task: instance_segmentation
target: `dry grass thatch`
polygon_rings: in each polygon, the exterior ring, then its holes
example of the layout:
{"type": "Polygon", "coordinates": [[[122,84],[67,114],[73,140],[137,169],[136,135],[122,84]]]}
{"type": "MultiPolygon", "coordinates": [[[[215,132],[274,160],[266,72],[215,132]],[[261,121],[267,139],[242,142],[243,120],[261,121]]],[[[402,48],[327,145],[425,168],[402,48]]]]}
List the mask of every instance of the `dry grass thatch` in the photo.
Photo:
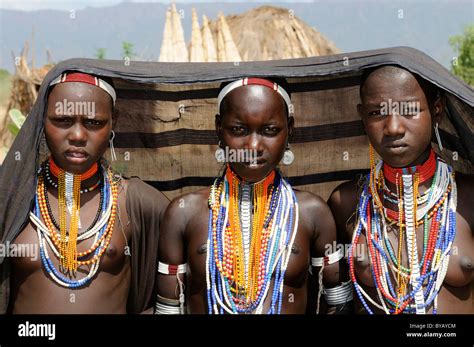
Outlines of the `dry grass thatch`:
{"type": "MultiPolygon", "coordinates": [[[[269,6],[263,6],[238,15],[230,15],[225,18],[235,43],[241,56],[243,61],[285,59],[327,55],[339,53],[340,51],[333,43],[316,30],[292,14],[288,9],[269,6]]],[[[215,42],[218,35],[219,19],[210,23],[215,42]]]]}
{"type": "Polygon", "coordinates": [[[159,61],[180,61],[203,62],[228,61],[233,62],[259,60],[287,59],[335,54],[341,51],[329,40],[316,30],[292,14],[288,9],[269,6],[263,6],[238,15],[225,16],[220,13],[216,20],[210,22],[204,14],[201,27],[199,26],[198,17],[194,8],[192,14],[192,31],[191,40],[187,46],[189,53],[183,48],[181,20],[177,13],[175,4],[167,11],[167,15],[159,61]],[[181,38],[173,40],[173,37],[181,38]]]}
{"type": "Polygon", "coordinates": [[[10,96],[5,112],[0,116],[0,147],[4,146],[9,147],[14,138],[7,128],[10,121],[8,114],[9,111],[14,108],[19,109],[25,116],[29,113],[37,97],[38,91],[43,79],[52,66],[52,63],[39,68],[30,67],[27,62],[28,50],[28,44],[26,43],[19,57],[13,57],[15,64],[15,73],[12,77],[12,84],[10,96]]]}

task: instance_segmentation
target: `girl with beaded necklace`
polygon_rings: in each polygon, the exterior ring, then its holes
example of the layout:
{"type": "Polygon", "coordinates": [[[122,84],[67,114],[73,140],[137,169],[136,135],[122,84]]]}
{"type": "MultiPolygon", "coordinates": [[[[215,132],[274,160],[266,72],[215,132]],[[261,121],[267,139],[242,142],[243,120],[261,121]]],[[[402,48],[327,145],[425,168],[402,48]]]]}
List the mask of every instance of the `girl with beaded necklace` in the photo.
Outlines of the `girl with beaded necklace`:
{"type": "Polygon", "coordinates": [[[36,178],[36,192],[26,226],[20,230],[12,241],[17,244],[39,248],[39,259],[20,257],[6,259],[2,267],[3,271],[11,266],[9,313],[140,313],[150,307],[155,278],[156,253],[159,223],[168,202],[165,196],[136,178],[126,179],[112,172],[103,156],[109,142],[114,160],[113,139],[113,110],[117,95],[109,80],[79,72],[67,72],[54,79],[50,86],[44,120],[44,133],[51,156],[39,166],[36,178]],[[82,107],[88,103],[93,107],[82,107]],[[66,108],[62,105],[73,105],[66,108]]]}
{"type": "Polygon", "coordinates": [[[474,215],[472,208],[474,201],[474,180],[472,176],[457,173],[432,149],[431,140],[435,134],[441,154],[443,149],[438,127],[445,105],[444,97],[428,82],[398,66],[383,66],[364,72],[360,88],[361,100],[358,110],[370,142],[370,172],[361,182],[351,181],[342,184],[334,190],[328,202],[334,214],[341,241],[352,244],[348,256],[348,276],[355,287],[357,311],[368,313],[399,314],[474,313],[472,303],[473,297],[472,286],[474,278],[474,215]],[[385,105],[414,103],[416,109],[401,107],[387,110],[385,105]],[[381,159],[376,163],[375,152],[381,159]]]}
{"type": "Polygon", "coordinates": [[[294,160],[288,142],[293,130],[293,107],[287,92],[280,83],[260,78],[244,78],[225,85],[218,95],[218,112],[215,122],[219,145],[215,158],[222,158],[232,150],[248,150],[248,157],[242,161],[227,160],[223,174],[216,178],[212,186],[177,198],[172,201],[166,212],[159,243],[158,294],[155,313],[264,314],[305,313],[309,295],[318,296],[318,293],[307,293],[310,263],[315,266],[320,287],[332,309],[337,305],[343,305],[351,299],[350,285],[339,286],[338,262],[341,258],[340,252],[327,252],[326,246],[335,241],[335,224],[329,208],[321,198],[310,193],[293,189],[277,168],[280,161],[288,165],[294,160]],[[251,159],[251,153],[257,154],[251,159]]]}

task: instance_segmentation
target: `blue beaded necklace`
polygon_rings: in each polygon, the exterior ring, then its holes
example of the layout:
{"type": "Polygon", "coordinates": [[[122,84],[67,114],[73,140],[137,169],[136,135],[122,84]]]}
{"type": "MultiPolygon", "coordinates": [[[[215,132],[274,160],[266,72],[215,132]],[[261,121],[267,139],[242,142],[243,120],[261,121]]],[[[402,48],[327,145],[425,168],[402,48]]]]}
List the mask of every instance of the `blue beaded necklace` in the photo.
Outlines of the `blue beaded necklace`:
{"type": "Polygon", "coordinates": [[[297,229],[297,220],[294,222],[294,217],[298,210],[296,196],[288,183],[276,171],[273,183],[273,193],[271,197],[268,214],[265,216],[263,228],[272,227],[266,244],[267,250],[265,254],[263,266],[264,270],[263,283],[256,299],[251,302],[244,302],[238,292],[233,291],[233,285],[217,265],[213,254],[217,254],[218,261],[223,262],[225,245],[224,232],[230,224],[228,218],[232,218],[229,214],[229,183],[225,174],[221,177],[216,179],[211,189],[208,229],[208,250],[206,262],[206,271],[208,314],[220,314],[227,313],[242,314],[257,313],[262,311],[264,302],[273,279],[274,283],[268,314],[277,314],[281,312],[284,278],[286,269],[297,229]],[[218,215],[213,215],[216,210],[218,215]],[[213,206],[218,208],[213,210],[213,206]]]}

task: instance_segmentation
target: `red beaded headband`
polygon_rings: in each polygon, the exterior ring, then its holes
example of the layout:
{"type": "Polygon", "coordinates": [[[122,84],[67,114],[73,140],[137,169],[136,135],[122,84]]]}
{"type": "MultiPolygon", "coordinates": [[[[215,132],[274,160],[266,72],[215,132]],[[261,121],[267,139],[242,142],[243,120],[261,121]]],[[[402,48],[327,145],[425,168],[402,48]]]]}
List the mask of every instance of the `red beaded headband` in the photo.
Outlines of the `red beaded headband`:
{"type": "Polygon", "coordinates": [[[61,83],[70,82],[79,82],[88,84],[96,86],[102,89],[109,94],[112,98],[114,105],[116,100],[116,94],[114,88],[110,84],[103,80],[94,76],[85,73],[77,72],[72,72],[70,73],[64,73],[59,76],[53,80],[50,84],[50,86],[61,83]]]}
{"type": "Polygon", "coordinates": [[[218,115],[220,111],[220,106],[225,96],[235,89],[242,86],[251,85],[261,85],[267,87],[276,91],[284,100],[287,106],[289,114],[290,116],[294,113],[290,98],[287,92],[280,86],[276,83],[262,78],[244,78],[233,82],[225,86],[218,95],[217,111],[218,115]]]}

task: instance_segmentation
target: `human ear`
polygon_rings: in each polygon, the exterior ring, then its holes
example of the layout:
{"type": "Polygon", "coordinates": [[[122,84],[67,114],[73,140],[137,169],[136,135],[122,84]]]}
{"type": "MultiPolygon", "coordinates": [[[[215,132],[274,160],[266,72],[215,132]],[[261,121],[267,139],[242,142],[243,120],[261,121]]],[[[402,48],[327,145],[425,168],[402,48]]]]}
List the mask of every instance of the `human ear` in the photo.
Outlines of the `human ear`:
{"type": "Polygon", "coordinates": [[[215,124],[216,134],[219,140],[219,142],[221,142],[222,136],[222,119],[221,115],[217,114],[215,116],[215,124]]]}
{"type": "Polygon", "coordinates": [[[445,95],[438,92],[435,100],[433,104],[433,121],[439,123],[441,120],[443,112],[446,106],[446,100],[445,95]]]}
{"type": "Polygon", "coordinates": [[[291,116],[289,117],[288,118],[288,141],[292,139],[294,131],[294,118],[295,117],[291,116]]]}

